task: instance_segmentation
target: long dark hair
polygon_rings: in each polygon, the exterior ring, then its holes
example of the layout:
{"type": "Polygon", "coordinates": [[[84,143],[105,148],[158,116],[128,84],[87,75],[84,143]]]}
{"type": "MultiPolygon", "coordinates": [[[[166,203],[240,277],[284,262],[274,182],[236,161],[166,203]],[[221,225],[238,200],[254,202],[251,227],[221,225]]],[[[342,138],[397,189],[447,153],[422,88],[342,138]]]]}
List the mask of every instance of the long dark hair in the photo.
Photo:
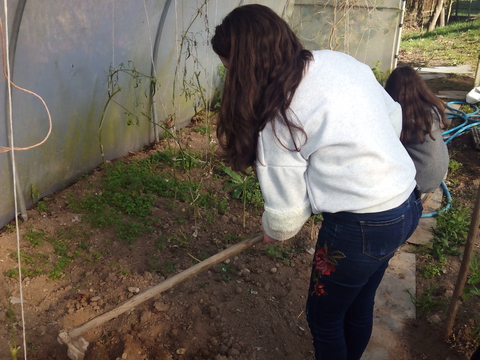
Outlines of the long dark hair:
{"type": "Polygon", "coordinates": [[[214,52],[226,61],[227,67],[221,107],[218,114],[217,135],[225,159],[234,170],[244,171],[255,162],[259,132],[264,129],[267,123],[277,118],[287,126],[294,142],[295,150],[300,150],[293,136],[295,130],[304,131],[287,117],[288,109],[308,63],[313,57],[312,53],[304,48],[300,41],[284,20],[268,7],[255,4],[238,7],[225,17],[221,24],[216,27],[212,42],[214,52]]]}
{"type": "Polygon", "coordinates": [[[423,143],[425,139],[425,133],[428,133],[431,139],[435,140],[432,134],[432,121],[439,121],[440,129],[448,127],[448,123],[445,114],[445,105],[428,86],[415,69],[409,66],[400,66],[393,71],[387,80],[385,88],[392,98],[402,106],[402,130],[400,139],[405,145],[416,141],[423,143]]]}

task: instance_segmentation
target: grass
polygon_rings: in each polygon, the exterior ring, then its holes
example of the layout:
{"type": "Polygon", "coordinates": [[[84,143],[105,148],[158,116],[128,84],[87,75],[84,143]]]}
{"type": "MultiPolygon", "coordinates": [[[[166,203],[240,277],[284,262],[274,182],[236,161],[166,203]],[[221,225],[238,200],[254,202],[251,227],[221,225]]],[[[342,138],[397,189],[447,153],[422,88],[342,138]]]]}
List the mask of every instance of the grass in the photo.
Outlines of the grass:
{"type": "Polygon", "coordinates": [[[441,61],[443,65],[450,66],[468,64],[475,68],[477,64],[478,56],[480,53],[480,19],[475,20],[450,23],[444,27],[437,27],[434,31],[430,32],[423,30],[405,29],[402,34],[401,49],[407,53],[421,53],[424,60],[423,66],[428,66],[432,60],[441,61]]]}

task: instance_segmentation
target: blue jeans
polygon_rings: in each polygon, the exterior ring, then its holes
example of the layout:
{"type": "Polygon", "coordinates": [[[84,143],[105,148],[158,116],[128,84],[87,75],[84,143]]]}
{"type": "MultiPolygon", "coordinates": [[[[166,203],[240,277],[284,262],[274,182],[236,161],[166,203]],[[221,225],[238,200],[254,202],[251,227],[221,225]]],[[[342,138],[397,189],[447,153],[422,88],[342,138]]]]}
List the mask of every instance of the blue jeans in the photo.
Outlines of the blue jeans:
{"type": "Polygon", "coordinates": [[[416,228],[423,209],[418,195],[414,193],[399,207],[378,213],[359,214],[344,212],[323,214],[324,219],[319,234],[316,249],[323,248],[326,244],[329,255],[343,253],[346,257],[335,259],[338,263],[329,275],[322,275],[320,279],[314,276],[315,262],[313,268],[306,310],[308,323],[313,337],[316,360],[356,360],[360,359],[369,341],[372,332],[374,300],[375,294],[390,260],[398,248],[409,238],[416,228]],[[315,282],[321,284],[323,294],[315,294],[315,282]]]}

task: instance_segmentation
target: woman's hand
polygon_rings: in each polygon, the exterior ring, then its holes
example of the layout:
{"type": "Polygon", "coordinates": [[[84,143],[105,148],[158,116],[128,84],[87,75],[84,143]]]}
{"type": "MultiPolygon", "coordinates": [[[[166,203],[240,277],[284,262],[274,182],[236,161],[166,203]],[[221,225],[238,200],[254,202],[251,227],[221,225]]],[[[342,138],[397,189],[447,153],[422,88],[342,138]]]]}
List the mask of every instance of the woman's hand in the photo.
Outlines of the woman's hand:
{"type": "Polygon", "coordinates": [[[262,244],[266,245],[274,243],[279,241],[271,237],[264,231],[263,226],[261,226],[261,231],[265,232],[264,233],[264,237],[262,243],[262,244]]]}

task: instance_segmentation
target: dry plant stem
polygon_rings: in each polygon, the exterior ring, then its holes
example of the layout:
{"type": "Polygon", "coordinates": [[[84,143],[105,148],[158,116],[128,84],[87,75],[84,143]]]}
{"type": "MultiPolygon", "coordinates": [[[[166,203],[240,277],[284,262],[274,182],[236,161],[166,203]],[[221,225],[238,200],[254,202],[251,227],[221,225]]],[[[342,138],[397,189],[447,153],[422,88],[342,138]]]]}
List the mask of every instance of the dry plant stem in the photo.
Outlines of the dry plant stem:
{"type": "Polygon", "coordinates": [[[117,307],[101,315],[100,315],[85,323],[68,331],[68,335],[71,339],[75,339],[91,329],[100,325],[111,319],[116,317],[130,309],[155,296],[207,269],[256,244],[263,240],[263,232],[258,234],[254,237],[231,246],[217,254],[177,274],[157,285],[152,287],[124,302],[117,307]]]}
{"type": "Polygon", "coordinates": [[[469,231],[464,251],[464,255],[462,261],[454,291],[447,314],[445,328],[443,335],[446,340],[451,336],[454,323],[460,302],[461,295],[463,294],[464,287],[467,279],[469,267],[471,259],[475,241],[477,237],[478,229],[480,222],[480,187],[479,187],[470,225],[469,231]]]}

